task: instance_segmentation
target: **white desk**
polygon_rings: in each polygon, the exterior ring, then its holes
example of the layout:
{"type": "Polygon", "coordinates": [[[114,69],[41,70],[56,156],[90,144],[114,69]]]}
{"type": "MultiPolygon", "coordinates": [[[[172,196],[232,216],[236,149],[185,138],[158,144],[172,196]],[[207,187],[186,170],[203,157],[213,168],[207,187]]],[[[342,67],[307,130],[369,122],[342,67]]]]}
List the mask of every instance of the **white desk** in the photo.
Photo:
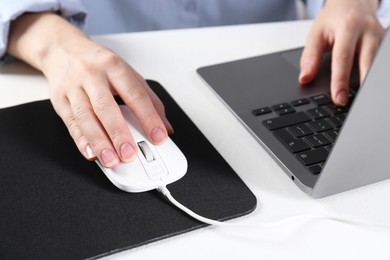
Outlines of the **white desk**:
{"type": "MultiPolygon", "coordinates": [[[[258,198],[258,208],[251,215],[231,221],[235,223],[256,223],[302,213],[334,214],[357,217],[367,221],[390,221],[390,180],[319,200],[312,199],[299,190],[258,143],[254,142],[250,135],[217,99],[195,71],[200,66],[272,52],[304,45],[311,22],[292,22],[225,27],[111,35],[98,37],[95,39],[120,54],[146,78],[157,80],[162,84],[235,170],[258,198]]],[[[209,227],[154,243],[108,257],[112,259],[150,259],[154,258],[175,259],[390,259],[390,232],[358,227],[327,220],[317,220],[309,222],[298,221],[272,228],[236,228],[228,229],[209,227]]],[[[0,67],[0,108],[30,101],[48,98],[47,82],[41,75],[23,64],[16,63],[0,67]]]]}

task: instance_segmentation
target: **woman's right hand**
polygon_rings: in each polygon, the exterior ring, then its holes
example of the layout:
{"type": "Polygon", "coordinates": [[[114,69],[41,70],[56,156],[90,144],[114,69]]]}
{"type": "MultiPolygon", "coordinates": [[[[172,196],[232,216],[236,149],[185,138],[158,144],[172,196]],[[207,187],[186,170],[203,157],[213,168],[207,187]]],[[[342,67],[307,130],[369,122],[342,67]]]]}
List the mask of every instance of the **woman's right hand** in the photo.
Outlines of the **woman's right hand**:
{"type": "MultiPolygon", "coordinates": [[[[26,51],[23,47],[16,50],[12,49],[10,54],[22,59],[41,70],[48,79],[51,101],[56,112],[61,117],[76,145],[85,158],[92,160],[98,158],[105,167],[113,167],[121,161],[127,162],[132,160],[136,155],[136,146],[113,95],[118,94],[139,120],[151,143],[158,144],[163,142],[172,128],[165,116],[164,107],[161,101],[149,87],[146,82],[134,69],[115,53],[94,42],[77,29],[55,14],[47,13],[45,14],[33,14],[25,15],[19,22],[24,26],[24,33],[19,35],[15,42],[22,46],[23,41],[31,37],[45,47],[37,50],[39,60],[30,62],[29,55],[22,55],[26,51]],[[46,37],[41,42],[39,37],[46,37]],[[51,35],[48,40],[46,35],[51,35]]],[[[19,28],[14,26],[14,30],[19,28]]]]}

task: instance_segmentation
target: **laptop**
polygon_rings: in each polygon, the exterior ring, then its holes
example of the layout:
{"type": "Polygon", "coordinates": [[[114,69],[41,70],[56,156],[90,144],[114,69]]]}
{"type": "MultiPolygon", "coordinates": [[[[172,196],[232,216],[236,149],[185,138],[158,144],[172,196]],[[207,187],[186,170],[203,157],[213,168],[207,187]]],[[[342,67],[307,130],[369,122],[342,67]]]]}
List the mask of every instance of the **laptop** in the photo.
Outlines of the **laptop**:
{"type": "Polygon", "coordinates": [[[316,198],[320,198],[390,178],[390,120],[388,112],[390,101],[390,34],[388,29],[363,84],[359,87],[359,79],[356,66],[351,74],[350,101],[346,107],[338,107],[333,104],[330,97],[330,54],[324,55],[319,73],[314,81],[305,87],[298,84],[299,64],[302,48],[253,57],[199,68],[197,72],[238,119],[275,160],[297,186],[306,193],[316,198]]]}

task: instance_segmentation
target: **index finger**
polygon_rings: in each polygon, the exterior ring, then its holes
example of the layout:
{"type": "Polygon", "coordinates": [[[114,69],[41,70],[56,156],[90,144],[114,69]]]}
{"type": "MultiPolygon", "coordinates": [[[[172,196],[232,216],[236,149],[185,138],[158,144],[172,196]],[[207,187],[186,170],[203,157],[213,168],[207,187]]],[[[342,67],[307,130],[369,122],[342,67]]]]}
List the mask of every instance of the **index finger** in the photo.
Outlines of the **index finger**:
{"type": "Polygon", "coordinates": [[[334,45],[332,54],[331,77],[331,87],[330,85],[332,100],[337,105],[343,106],[347,105],[348,101],[350,74],[352,69],[355,52],[356,48],[357,40],[357,33],[350,30],[344,30],[336,37],[334,45]]]}

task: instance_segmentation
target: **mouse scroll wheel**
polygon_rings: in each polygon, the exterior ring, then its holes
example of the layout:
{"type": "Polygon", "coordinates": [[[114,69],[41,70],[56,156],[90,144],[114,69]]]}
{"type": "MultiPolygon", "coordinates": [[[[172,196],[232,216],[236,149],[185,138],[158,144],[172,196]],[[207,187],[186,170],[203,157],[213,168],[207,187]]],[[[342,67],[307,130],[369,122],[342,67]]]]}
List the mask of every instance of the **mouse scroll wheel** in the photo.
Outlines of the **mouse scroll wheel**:
{"type": "Polygon", "coordinates": [[[150,162],[155,160],[154,154],[153,153],[149,146],[145,141],[140,141],[142,142],[138,142],[138,145],[141,151],[147,162],[150,162]]]}

